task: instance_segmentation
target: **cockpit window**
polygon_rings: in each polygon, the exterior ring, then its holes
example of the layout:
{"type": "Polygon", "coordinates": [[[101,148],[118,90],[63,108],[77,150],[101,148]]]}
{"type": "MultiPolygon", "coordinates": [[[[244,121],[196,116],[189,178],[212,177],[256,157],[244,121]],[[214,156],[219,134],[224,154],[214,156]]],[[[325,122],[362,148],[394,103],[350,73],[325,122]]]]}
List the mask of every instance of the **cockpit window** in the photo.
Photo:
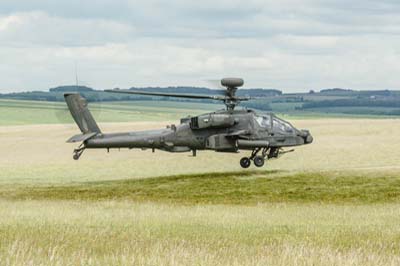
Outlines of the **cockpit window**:
{"type": "Polygon", "coordinates": [[[293,132],[293,127],[287,122],[279,119],[275,117],[273,119],[273,127],[276,129],[278,129],[284,132],[289,132],[289,133],[293,132]]]}
{"type": "Polygon", "coordinates": [[[270,128],[271,126],[271,119],[270,115],[265,115],[261,116],[256,116],[256,120],[258,124],[262,127],[266,128],[270,128]]]}

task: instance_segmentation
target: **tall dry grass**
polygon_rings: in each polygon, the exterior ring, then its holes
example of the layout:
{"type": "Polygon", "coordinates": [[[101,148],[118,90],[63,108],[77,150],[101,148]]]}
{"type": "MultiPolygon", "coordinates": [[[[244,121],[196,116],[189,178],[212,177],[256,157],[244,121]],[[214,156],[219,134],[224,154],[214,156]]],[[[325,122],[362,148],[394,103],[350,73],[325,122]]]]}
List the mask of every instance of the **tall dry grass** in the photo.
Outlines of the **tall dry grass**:
{"type": "Polygon", "coordinates": [[[275,204],[250,207],[242,206],[182,206],[109,201],[93,203],[75,201],[69,202],[27,201],[19,202],[0,201],[0,265],[7,265],[398,265],[400,261],[400,208],[399,204],[393,204],[364,206],[305,204],[275,204]]]}

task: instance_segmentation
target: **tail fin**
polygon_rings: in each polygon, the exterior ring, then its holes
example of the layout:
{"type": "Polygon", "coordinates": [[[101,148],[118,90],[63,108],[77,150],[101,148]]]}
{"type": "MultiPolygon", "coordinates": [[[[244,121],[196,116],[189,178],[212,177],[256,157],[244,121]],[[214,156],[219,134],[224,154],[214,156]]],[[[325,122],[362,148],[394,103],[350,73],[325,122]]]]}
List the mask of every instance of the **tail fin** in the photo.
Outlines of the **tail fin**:
{"type": "Polygon", "coordinates": [[[94,133],[101,133],[101,131],[87,107],[87,103],[85,99],[79,94],[75,93],[65,93],[64,97],[72,116],[75,121],[83,134],[94,133]]]}

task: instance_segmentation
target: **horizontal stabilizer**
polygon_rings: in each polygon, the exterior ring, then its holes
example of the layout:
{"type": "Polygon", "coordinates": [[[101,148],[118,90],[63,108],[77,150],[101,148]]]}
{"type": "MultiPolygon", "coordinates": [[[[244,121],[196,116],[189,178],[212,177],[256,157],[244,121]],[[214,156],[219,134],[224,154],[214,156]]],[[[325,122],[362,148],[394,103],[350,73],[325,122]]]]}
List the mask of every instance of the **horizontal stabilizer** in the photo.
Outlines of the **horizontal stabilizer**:
{"type": "Polygon", "coordinates": [[[67,140],[67,144],[68,143],[83,142],[97,135],[99,133],[94,132],[90,133],[84,134],[79,134],[74,136],[67,140]]]}

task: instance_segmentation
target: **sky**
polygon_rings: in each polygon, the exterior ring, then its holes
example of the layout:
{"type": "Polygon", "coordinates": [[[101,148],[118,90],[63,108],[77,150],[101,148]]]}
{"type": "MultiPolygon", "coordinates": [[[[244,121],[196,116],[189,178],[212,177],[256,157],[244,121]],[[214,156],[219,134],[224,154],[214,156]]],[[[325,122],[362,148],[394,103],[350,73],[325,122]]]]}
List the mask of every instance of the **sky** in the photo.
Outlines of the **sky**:
{"type": "Polygon", "coordinates": [[[345,0],[279,0],[206,0],[198,1],[176,0],[163,1],[107,0],[86,1],[78,0],[0,0],[0,93],[37,90],[43,90],[60,85],[75,84],[75,65],[77,69],[79,84],[101,89],[138,87],[143,86],[209,86],[207,80],[215,80],[224,77],[243,77],[247,88],[274,88],[289,92],[299,92],[326,88],[377,89],[400,89],[400,0],[345,0]]]}

